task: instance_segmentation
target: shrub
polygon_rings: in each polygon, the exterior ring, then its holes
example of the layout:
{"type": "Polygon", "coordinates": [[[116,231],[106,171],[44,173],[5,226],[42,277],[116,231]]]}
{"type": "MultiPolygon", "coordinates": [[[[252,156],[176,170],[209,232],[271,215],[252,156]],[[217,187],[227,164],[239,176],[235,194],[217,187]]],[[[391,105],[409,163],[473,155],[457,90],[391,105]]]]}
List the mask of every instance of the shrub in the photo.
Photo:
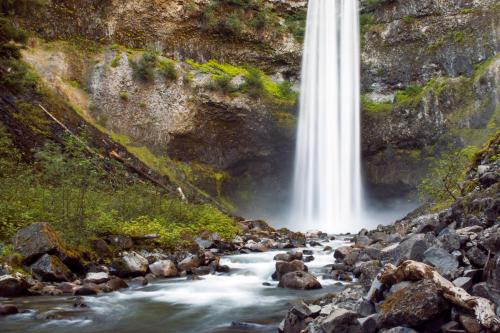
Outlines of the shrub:
{"type": "Polygon", "coordinates": [[[154,80],[155,70],[157,66],[159,53],[156,49],[150,47],[144,51],[139,60],[135,62],[131,60],[131,63],[135,76],[142,81],[149,82],[154,80]]]}
{"type": "Polygon", "coordinates": [[[127,101],[129,100],[129,93],[126,91],[120,91],[119,95],[122,100],[127,101]]]}
{"type": "Polygon", "coordinates": [[[223,73],[223,74],[215,76],[213,76],[216,88],[220,89],[222,92],[226,93],[230,93],[236,90],[235,89],[231,83],[232,78],[230,75],[223,73]]]}
{"type": "Polygon", "coordinates": [[[158,70],[161,76],[162,75],[165,79],[169,80],[173,80],[177,79],[178,75],[176,66],[175,62],[169,59],[163,59],[159,61],[158,70]]]}
{"type": "Polygon", "coordinates": [[[255,97],[261,95],[264,91],[264,84],[261,71],[255,68],[251,67],[249,67],[248,69],[247,67],[247,72],[244,77],[245,78],[245,82],[246,88],[249,94],[255,97]]]}
{"type": "Polygon", "coordinates": [[[119,66],[121,58],[121,54],[117,54],[113,59],[110,64],[110,66],[114,68],[119,66]]]}
{"type": "Polygon", "coordinates": [[[233,34],[236,35],[240,34],[242,30],[243,26],[243,24],[239,16],[235,13],[233,13],[226,17],[224,21],[224,28],[233,34]]]}

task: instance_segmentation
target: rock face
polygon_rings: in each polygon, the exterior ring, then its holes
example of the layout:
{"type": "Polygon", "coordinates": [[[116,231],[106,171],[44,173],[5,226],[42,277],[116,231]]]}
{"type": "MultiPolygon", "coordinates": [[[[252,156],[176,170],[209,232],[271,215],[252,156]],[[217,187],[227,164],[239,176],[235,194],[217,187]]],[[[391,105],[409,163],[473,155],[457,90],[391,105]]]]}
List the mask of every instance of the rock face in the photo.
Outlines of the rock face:
{"type": "Polygon", "coordinates": [[[306,272],[299,271],[295,271],[291,272],[285,274],[281,277],[279,282],[278,287],[282,288],[299,289],[319,289],[323,287],[321,285],[313,275],[306,272]]]}
{"type": "Polygon", "coordinates": [[[434,283],[424,280],[402,289],[388,297],[381,306],[380,317],[381,326],[390,327],[401,325],[417,325],[422,324],[432,319],[448,308],[447,303],[440,295],[434,283]]]}
{"type": "Polygon", "coordinates": [[[58,257],[49,254],[45,254],[32,265],[31,264],[30,268],[33,274],[39,281],[55,282],[70,281],[74,275],[71,272],[58,257]]]}

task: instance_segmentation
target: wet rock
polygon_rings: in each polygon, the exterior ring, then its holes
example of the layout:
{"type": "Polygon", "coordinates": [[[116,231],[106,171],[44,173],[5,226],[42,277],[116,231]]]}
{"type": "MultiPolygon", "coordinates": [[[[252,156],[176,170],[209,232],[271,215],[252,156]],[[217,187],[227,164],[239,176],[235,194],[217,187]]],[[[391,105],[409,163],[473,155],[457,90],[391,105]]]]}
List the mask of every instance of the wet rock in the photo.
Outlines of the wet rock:
{"type": "Polygon", "coordinates": [[[149,265],[149,269],[151,273],[158,277],[165,277],[163,278],[173,277],[177,276],[178,272],[176,267],[173,261],[169,260],[159,260],[149,265]]]}
{"type": "Polygon", "coordinates": [[[204,275],[208,275],[208,274],[212,273],[212,271],[211,267],[207,266],[203,266],[195,268],[192,270],[193,274],[200,276],[204,275]]]}
{"type": "Polygon", "coordinates": [[[15,314],[19,313],[19,309],[14,305],[10,304],[0,304],[0,316],[6,316],[15,314]]]}
{"type": "Polygon", "coordinates": [[[267,246],[262,243],[258,243],[252,240],[249,240],[245,245],[246,248],[253,252],[266,252],[269,250],[267,246]]]}
{"type": "Polygon", "coordinates": [[[12,274],[4,275],[0,276],[0,297],[13,297],[25,295],[28,291],[29,285],[25,278],[19,273],[14,273],[16,274],[12,274]]]}
{"type": "Polygon", "coordinates": [[[302,260],[303,256],[303,253],[299,251],[290,251],[286,253],[280,253],[274,256],[276,257],[272,258],[277,261],[285,261],[289,262],[295,260],[302,260]]]}
{"type": "Polygon", "coordinates": [[[330,246],[325,246],[323,249],[324,252],[329,252],[333,251],[333,248],[330,246]]]}
{"type": "Polygon", "coordinates": [[[194,275],[190,275],[186,277],[186,280],[189,281],[194,281],[203,280],[203,278],[197,275],[193,274],[194,275]]]}
{"type": "Polygon", "coordinates": [[[308,250],[306,249],[302,251],[303,255],[313,255],[313,251],[312,250],[308,250]]]}
{"type": "Polygon", "coordinates": [[[262,285],[265,286],[269,286],[267,287],[272,286],[272,284],[268,282],[263,282],[262,285]]]}
{"type": "Polygon", "coordinates": [[[89,284],[82,286],[75,289],[74,294],[74,295],[79,296],[97,295],[99,292],[99,288],[94,284],[89,284]]]}
{"type": "Polygon", "coordinates": [[[350,282],[352,281],[352,277],[347,272],[343,271],[336,270],[332,270],[331,272],[323,277],[325,279],[331,279],[341,281],[350,282]]]}
{"type": "Polygon", "coordinates": [[[430,247],[424,254],[424,262],[435,267],[439,273],[449,280],[456,278],[457,271],[459,264],[456,258],[445,250],[441,248],[437,247],[430,247]]]}
{"type": "Polygon", "coordinates": [[[359,281],[367,292],[370,288],[373,280],[381,270],[381,265],[379,261],[374,260],[370,261],[358,263],[356,265],[353,272],[356,277],[359,278],[359,281]]]}
{"type": "Polygon", "coordinates": [[[360,326],[357,320],[360,316],[355,312],[340,308],[334,310],[329,316],[322,320],[321,327],[326,333],[347,333],[351,332],[355,328],[360,326]]]}
{"type": "Polygon", "coordinates": [[[110,278],[109,274],[105,272],[95,272],[97,273],[90,272],[92,273],[87,273],[87,274],[84,280],[84,283],[93,283],[98,284],[107,282],[110,278]]]}
{"type": "Polygon", "coordinates": [[[134,243],[131,237],[124,235],[111,235],[107,237],[107,240],[111,246],[120,251],[124,251],[132,249],[134,245],[134,243]]]}
{"type": "Polygon", "coordinates": [[[402,326],[398,326],[388,329],[383,329],[378,332],[381,333],[419,333],[419,332],[411,328],[406,327],[402,326]]]}
{"type": "Polygon", "coordinates": [[[74,283],[68,282],[62,282],[58,284],[57,285],[58,289],[67,294],[72,294],[77,287],[79,286],[74,283]]]}
{"type": "Polygon", "coordinates": [[[17,232],[13,239],[13,247],[14,251],[21,254],[24,263],[29,265],[34,262],[43,255],[47,253],[55,255],[63,254],[67,251],[63,243],[53,228],[47,223],[35,223],[22,229],[17,232]]]}
{"type": "Polygon", "coordinates": [[[360,250],[358,249],[354,249],[353,251],[347,254],[343,260],[344,263],[349,266],[353,266],[359,259],[360,250]]]}
{"type": "Polygon", "coordinates": [[[278,287],[282,288],[299,289],[318,289],[322,288],[321,285],[316,278],[312,275],[306,272],[296,271],[290,272],[285,274],[281,277],[279,282],[278,287]]]}
{"type": "Polygon", "coordinates": [[[361,299],[356,303],[355,310],[357,313],[364,317],[369,316],[375,313],[375,308],[373,304],[370,300],[365,299],[361,299]]]}
{"type": "Polygon", "coordinates": [[[312,256],[308,256],[304,257],[304,262],[311,262],[315,260],[315,257],[311,255],[312,256]]]}
{"type": "Polygon", "coordinates": [[[447,303],[440,294],[438,289],[434,283],[428,280],[424,280],[415,283],[391,295],[384,300],[380,307],[380,323],[382,327],[392,327],[400,325],[420,325],[436,317],[448,308],[447,303]]]}
{"type": "Polygon", "coordinates": [[[82,296],[78,296],[74,298],[73,303],[73,307],[78,308],[86,308],[88,307],[86,303],[84,303],[84,298],[82,296]]]}
{"type": "Polygon", "coordinates": [[[299,271],[307,271],[307,268],[302,261],[296,260],[294,260],[290,262],[283,261],[279,261],[275,263],[276,270],[274,274],[273,275],[273,279],[278,280],[280,280],[282,276],[290,272],[299,271]]]}
{"type": "Polygon", "coordinates": [[[113,277],[108,281],[106,283],[106,287],[108,291],[116,291],[121,289],[125,289],[129,287],[127,283],[122,279],[117,277],[113,277]]]}
{"type": "Polygon", "coordinates": [[[355,243],[355,247],[361,248],[369,246],[373,242],[371,238],[367,236],[356,236],[355,243]]]}
{"type": "Polygon", "coordinates": [[[309,245],[312,247],[318,247],[322,245],[320,242],[313,240],[309,242],[309,245]]]}
{"type": "Polygon", "coordinates": [[[142,256],[135,252],[131,252],[129,253],[124,253],[122,257],[118,258],[113,261],[112,265],[117,272],[117,275],[121,277],[132,277],[146,274],[148,267],[148,261],[142,256]]]}
{"type": "Polygon", "coordinates": [[[230,272],[230,267],[227,265],[219,265],[216,267],[216,271],[220,273],[226,273],[230,272]]]}
{"type": "Polygon", "coordinates": [[[198,267],[202,264],[198,256],[194,255],[190,255],[181,261],[178,265],[178,269],[181,271],[192,272],[193,269],[198,267]]]}
{"type": "Polygon", "coordinates": [[[29,266],[32,273],[39,281],[56,282],[69,281],[73,279],[73,275],[66,265],[57,257],[53,255],[46,254],[39,258],[33,265],[29,266]]]}

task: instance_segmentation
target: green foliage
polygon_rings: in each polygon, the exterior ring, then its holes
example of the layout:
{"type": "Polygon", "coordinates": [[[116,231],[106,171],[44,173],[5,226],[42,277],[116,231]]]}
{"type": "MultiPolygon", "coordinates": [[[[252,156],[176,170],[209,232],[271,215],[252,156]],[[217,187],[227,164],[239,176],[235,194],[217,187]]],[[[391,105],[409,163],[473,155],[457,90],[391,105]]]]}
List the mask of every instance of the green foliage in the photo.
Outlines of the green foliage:
{"type": "Polygon", "coordinates": [[[215,84],[215,88],[219,89],[223,92],[226,93],[230,93],[235,91],[236,90],[234,86],[233,86],[231,82],[232,78],[231,76],[225,73],[213,77],[215,84]]]}
{"type": "Polygon", "coordinates": [[[392,111],[393,107],[392,103],[390,102],[379,102],[373,101],[364,96],[365,95],[361,96],[361,102],[362,110],[371,113],[384,113],[392,111]]]}
{"type": "Polygon", "coordinates": [[[302,43],[304,39],[306,26],[306,22],[307,14],[306,9],[301,11],[297,12],[287,16],[285,19],[285,25],[290,32],[296,40],[302,43]]]}
{"type": "Polygon", "coordinates": [[[236,35],[240,34],[243,28],[243,24],[239,15],[238,15],[234,13],[227,16],[224,21],[224,28],[228,31],[235,35],[236,35]]]}
{"type": "Polygon", "coordinates": [[[176,65],[174,61],[169,59],[161,59],[159,62],[158,66],[158,70],[159,74],[165,78],[167,80],[176,80],[178,76],[176,65]]]}
{"type": "Polygon", "coordinates": [[[49,0],[0,0],[0,13],[8,15],[25,15],[33,12],[39,9],[47,4],[49,0]]]}
{"type": "Polygon", "coordinates": [[[445,153],[431,163],[430,170],[426,177],[422,181],[418,188],[422,199],[430,200],[439,207],[453,202],[460,196],[464,195],[465,183],[464,184],[467,168],[473,160],[480,148],[471,146],[461,149],[455,149],[445,153]]]}
{"type": "Polygon", "coordinates": [[[251,96],[256,97],[261,96],[264,90],[264,83],[262,73],[261,71],[255,68],[250,67],[245,74],[244,79],[245,77],[245,87],[247,91],[251,96]]]}
{"type": "Polygon", "coordinates": [[[111,67],[115,68],[119,66],[121,58],[121,54],[117,54],[113,59],[110,64],[111,67]]]}
{"type": "Polygon", "coordinates": [[[126,91],[120,91],[119,94],[120,99],[125,100],[123,101],[128,101],[129,99],[129,93],[126,91]]]}
{"type": "Polygon", "coordinates": [[[149,82],[154,80],[155,70],[158,64],[159,53],[156,49],[152,47],[148,47],[142,54],[138,61],[131,61],[131,65],[134,72],[135,77],[145,82],[149,82]]]}
{"type": "Polygon", "coordinates": [[[66,241],[75,246],[83,245],[102,234],[114,233],[140,236],[151,233],[159,233],[161,245],[168,247],[180,246],[190,241],[192,237],[204,231],[217,232],[223,237],[231,238],[238,232],[232,219],[210,205],[189,204],[178,199],[173,199],[157,188],[130,177],[120,164],[108,159],[103,159],[87,152],[84,144],[71,137],[64,138],[64,147],[49,142],[35,154],[36,162],[33,166],[21,161],[19,152],[15,148],[4,128],[0,126],[0,239],[8,241],[18,229],[34,222],[45,221],[51,223],[66,241]]]}
{"type": "Polygon", "coordinates": [[[360,15],[360,22],[361,32],[363,33],[367,31],[368,27],[374,24],[375,22],[375,16],[371,13],[364,13],[360,15]]]}

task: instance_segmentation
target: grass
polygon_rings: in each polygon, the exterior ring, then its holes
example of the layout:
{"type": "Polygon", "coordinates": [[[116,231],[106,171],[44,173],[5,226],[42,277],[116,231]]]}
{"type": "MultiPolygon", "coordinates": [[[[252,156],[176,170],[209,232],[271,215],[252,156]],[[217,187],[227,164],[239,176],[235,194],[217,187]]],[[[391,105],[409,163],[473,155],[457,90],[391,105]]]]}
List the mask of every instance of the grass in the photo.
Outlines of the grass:
{"type": "Polygon", "coordinates": [[[361,102],[362,110],[366,112],[374,114],[383,113],[389,112],[393,110],[393,104],[390,102],[379,102],[373,101],[369,99],[364,95],[362,96],[361,97],[361,102]]]}

